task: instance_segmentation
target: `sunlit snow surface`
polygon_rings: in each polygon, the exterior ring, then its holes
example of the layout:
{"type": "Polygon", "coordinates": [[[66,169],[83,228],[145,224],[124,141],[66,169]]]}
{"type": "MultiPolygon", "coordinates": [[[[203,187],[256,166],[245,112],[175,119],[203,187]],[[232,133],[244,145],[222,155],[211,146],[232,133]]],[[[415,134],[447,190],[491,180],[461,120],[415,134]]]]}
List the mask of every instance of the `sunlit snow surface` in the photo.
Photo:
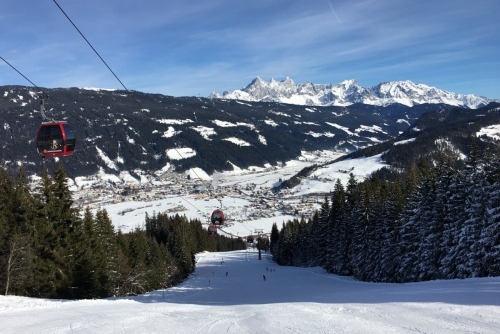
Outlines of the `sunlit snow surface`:
{"type": "MultiPolygon", "coordinates": [[[[273,187],[279,185],[279,181],[288,179],[304,168],[314,163],[320,164],[338,158],[342,154],[329,151],[321,151],[316,153],[304,152],[298,160],[290,161],[284,166],[275,169],[271,168],[254,167],[244,170],[237,167],[231,172],[217,173],[211,176],[198,168],[190,169],[185,173],[193,180],[197,180],[200,188],[212,187],[213,194],[210,198],[194,195],[173,195],[160,199],[149,201],[132,201],[106,205],[102,207],[107,211],[115,227],[123,232],[133,231],[137,227],[143,227],[146,214],[151,216],[155,213],[167,212],[171,215],[175,214],[184,215],[190,219],[198,219],[206,224],[212,211],[222,206],[229,222],[219,233],[231,236],[247,236],[259,230],[265,233],[270,233],[273,223],[277,223],[279,227],[286,221],[301,218],[303,211],[297,216],[286,214],[277,209],[269,209],[268,216],[254,219],[252,214],[256,210],[248,198],[255,197],[255,191],[268,191],[273,187]],[[248,185],[252,190],[245,191],[247,196],[233,197],[229,195],[219,196],[221,189],[227,189],[235,185],[245,189],[248,185]]],[[[312,173],[311,177],[302,180],[301,184],[290,190],[286,196],[279,198],[275,196],[267,196],[265,200],[270,205],[277,204],[281,199],[285,203],[300,202],[302,196],[321,193],[330,193],[333,189],[337,179],[346,185],[351,173],[359,181],[363,180],[373,172],[387,165],[381,159],[380,154],[376,156],[345,160],[331,164],[324,165],[312,173]]],[[[319,203],[312,204],[311,210],[319,208],[322,198],[319,203]]],[[[185,156],[189,153],[187,149],[180,149],[185,156]]],[[[105,179],[105,174],[100,176],[105,179]]],[[[169,185],[164,185],[167,190],[169,185]]]]}
{"type": "Polygon", "coordinates": [[[496,125],[492,125],[481,129],[476,135],[479,136],[484,136],[490,137],[496,140],[500,140],[500,125],[498,124],[496,125]]]}
{"type": "Polygon", "coordinates": [[[177,287],[152,292],[136,297],[73,301],[39,299],[7,296],[0,296],[0,321],[2,333],[35,333],[39,334],[68,333],[246,333],[368,333],[374,334],[399,333],[497,333],[500,328],[500,278],[471,279],[403,284],[365,283],[344,277],[328,274],[319,268],[280,267],[271,261],[269,254],[264,253],[260,261],[255,250],[224,253],[202,253],[197,255],[196,271],[184,282],[177,287]]]}
{"type": "MultiPolygon", "coordinates": [[[[280,267],[271,260],[270,254],[264,253],[259,261],[256,250],[250,250],[225,253],[202,253],[197,255],[196,271],[184,282],[177,287],[152,292],[136,297],[73,301],[0,296],[0,333],[239,333],[369,333],[374,334],[397,333],[500,333],[500,278],[470,279],[403,284],[363,283],[350,278],[328,274],[319,268],[280,267]]],[[[254,220],[245,218],[253,209],[248,199],[227,196],[207,199],[173,195],[162,200],[129,202],[104,206],[117,229],[126,232],[143,226],[146,213],[163,212],[177,213],[206,222],[210,213],[222,203],[231,221],[219,233],[224,234],[245,236],[259,229],[269,234],[273,222],[280,224],[297,216],[279,215],[254,220]]],[[[265,189],[279,184],[279,179],[288,179],[303,168],[315,163],[334,160],[337,156],[324,152],[315,154],[304,152],[301,158],[277,169],[256,167],[243,170],[235,166],[235,171],[208,175],[198,168],[187,172],[192,179],[199,178],[200,184],[209,183],[215,188],[252,185],[254,190],[265,189]]],[[[351,172],[359,181],[385,165],[379,156],[337,162],[318,169],[288,195],[296,198],[313,193],[332,191],[336,178],[345,184],[351,172]]],[[[102,171],[100,178],[107,178],[102,171]]]]}

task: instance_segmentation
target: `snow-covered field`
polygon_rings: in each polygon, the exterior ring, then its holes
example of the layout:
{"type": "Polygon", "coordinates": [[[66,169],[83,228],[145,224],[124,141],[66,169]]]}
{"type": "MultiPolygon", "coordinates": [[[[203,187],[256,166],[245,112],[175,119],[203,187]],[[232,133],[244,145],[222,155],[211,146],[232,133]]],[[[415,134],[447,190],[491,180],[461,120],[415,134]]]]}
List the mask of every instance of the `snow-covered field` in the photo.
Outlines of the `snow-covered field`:
{"type": "MultiPolygon", "coordinates": [[[[488,278],[401,284],[365,283],[350,278],[327,274],[320,268],[281,267],[272,262],[270,255],[265,252],[260,261],[255,249],[243,251],[198,254],[195,272],[179,286],[134,297],[76,301],[39,299],[9,296],[0,296],[0,333],[9,333],[266,333],[500,333],[500,278],[488,278]]],[[[104,206],[115,226],[125,232],[143,226],[146,213],[163,212],[176,213],[205,221],[210,213],[221,204],[216,198],[198,199],[194,196],[173,196],[156,201],[119,203],[104,206]]],[[[317,170],[312,177],[294,189],[292,196],[331,190],[337,177],[344,183],[351,172],[361,179],[384,165],[378,157],[343,161],[317,170]]],[[[243,236],[251,234],[257,229],[269,234],[273,222],[280,223],[297,217],[280,215],[252,220],[243,218],[249,210],[247,198],[225,197],[221,200],[229,215],[236,219],[223,229],[229,234],[243,236]]],[[[263,189],[270,187],[280,178],[286,179],[308,164],[295,163],[276,171],[256,170],[231,172],[213,176],[211,181],[219,187],[252,184],[263,189]]]]}
{"type": "MultiPolygon", "coordinates": [[[[195,195],[179,196],[173,196],[152,201],[132,201],[106,205],[102,207],[107,211],[116,228],[123,232],[127,232],[137,227],[143,227],[146,213],[151,216],[156,212],[167,212],[172,215],[176,214],[184,215],[190,219],[200,219],[203,223],[207,222],[212,211],[222,206],[229,222],[220,232],[230,236],[246,236],[258,230],[269,234],[273,223],[277,223],[279,228],[283,222],[294,219],[300,219],[301,215],[295,216],[288,214],[284,214],[279,210],[269,209],[268,216],[257,219],[249,218],[255,209],[251,201],[260,200],[256,192],[268,193],[271,188],[277,184],[279,179],[285,180],[294,175],[302,169],[315,163],[319,164],[338,158],[341,154],[329,151],[321,151],[315,155],[304,152],[300,160],[288,162],[286,166],[276,169],[270,169],[255,167],[248,170],[236,169],[230,172],[220,173],[209,176],[201,170],[189,175],[194,180],[199,179],[200,186],[210,181],[217,194],[219,188],[228,188],[236,185],[242,190],[248,185],[252,185],[252,190],[244,191],[248,196],[213,196],[209,198],[199,198],[195,195]]],[[[315,171],[310,178],[305,179],[287,195],[280,198],[285,203],[296,203],[300,201],[300,197],[314,193],[327,193],[333,190],[335,182],[338,178],[345,186],[351,172],[360,181],[385,165],[378,155],[372,157],[351,159],[324,166],[315,171]]],[[[311,209],[316,209],[321,205],[317,203],[311,209]]],[[[269,198],[263,200],[268,202],[269,198]]]]}
{"type": "Polygon", "coordinates": [[[73,301],[0,296],[0,333],[37,333],[236,333],[384,333],[500,333],[500,278],[471,279],[403,284],[363,283],[350,278],[331,275],[318,268],[279,267],[270,260],[269,254],[265,253],[260,261],[255,250],[224,253],[202,253],[197,255],[197,268],[190,278],[177,287],[152,292],[136,297],[73,301]]]}

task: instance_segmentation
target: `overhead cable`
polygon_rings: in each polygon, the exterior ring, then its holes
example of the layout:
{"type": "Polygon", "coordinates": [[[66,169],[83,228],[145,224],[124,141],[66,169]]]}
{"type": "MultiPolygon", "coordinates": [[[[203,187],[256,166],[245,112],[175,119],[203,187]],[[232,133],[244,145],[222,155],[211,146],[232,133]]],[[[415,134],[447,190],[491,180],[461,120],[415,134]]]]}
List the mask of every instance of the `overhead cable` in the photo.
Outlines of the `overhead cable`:
{"type": "MultiPolygon", "coordinates": [[[[93,46],[76,25],[71,19],[57,2],[58,1],[54,0],[53,1],[64,15],[78,32],[81,36],[87,43],[108,69],[114,76],[126,91],[129,91],[123,83],[114,72],[93,46]]],[[[205,183],[201,177],[196,173],[195,169],[192,169],[192,171],[200,180],[205,186],[208,190],[210,188],[205,183]]],[[[183,156],[182,155],[176,147],[174,147],[174,149],[181,158],[183,156]]],[[[194,206],[194,205],[188,202],[190,205],[194,206]]],[[[188,201],[184,199],[186,202],[188,201]]]]}
{"type": "Polygon", "coordinates": [[[23,74],[12,65],[6,60],[2,57],[0,56],[1,59],[8,65],[18,73],[24,78],[28,81],[36,88],[41,89],[29,79],[23,74]]]}
{"type": "Polygon", "coordinates": [[[57,2],[58,1],[54,0],[53,1],[57,6],[70,22],[79,33],[82,37],[92,49],[110,71],[120,83],[123,86],[125,90],[129,91],[118,77],[108,65],[96,50],[83,34],[75,24],[65,12],[57,2]]]}

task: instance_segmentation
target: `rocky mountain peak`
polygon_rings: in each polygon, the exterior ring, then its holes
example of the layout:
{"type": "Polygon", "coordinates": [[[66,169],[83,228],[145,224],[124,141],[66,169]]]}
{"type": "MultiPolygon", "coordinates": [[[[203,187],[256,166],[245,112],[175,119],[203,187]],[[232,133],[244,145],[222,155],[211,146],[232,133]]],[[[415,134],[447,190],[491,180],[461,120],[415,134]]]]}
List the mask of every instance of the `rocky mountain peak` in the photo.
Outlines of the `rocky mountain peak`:
{"type": "Polygon", "coordinates": [[[361,87],[355,79],[345,80],[338,84],[314,84],[309,82],[296,84],[291,78],[287,77],[281,81],[273,79],[266,81],[257,76],[246,88],[220,94],[212,94],[210,98],[233,99],[252,101],[277,102],[290,104],[322,106],[345,106],[358,103],[381,106],[385,106],[393,104],[402,104],[410,107],[426,103],[433,104],[444,104],[475,109],[486,105],[494,100],[469,94],[467,95],[457,94],[423,84],[414,83],[408,80],[402,81],[383,82],[373,87],[361,87]]]}

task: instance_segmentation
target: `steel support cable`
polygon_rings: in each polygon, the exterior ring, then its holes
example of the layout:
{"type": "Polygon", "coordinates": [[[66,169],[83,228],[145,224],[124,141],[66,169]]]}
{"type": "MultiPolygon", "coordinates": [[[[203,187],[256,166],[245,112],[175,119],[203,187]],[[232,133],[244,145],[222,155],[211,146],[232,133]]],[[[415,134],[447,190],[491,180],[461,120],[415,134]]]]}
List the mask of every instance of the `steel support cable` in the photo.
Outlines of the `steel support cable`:
{"type": "MultiPolygon", "coordinates": [[[[54,0],[53,1],[64,15],[78,32],[81,36],[92,49],[99,58],[113,75],[118,81],[126,91],[131,92],[127,88],[106,62],[97,51],[76,25],[71,19],[57,2],[58,1],[54,0]]],[[[194,169],[192,169],[193,173],[197,176],[207,189],[210,189],[207,185],[203,180],[196,172],[194,169]]],[[[183,158],[182,154],[178,151],[176,147],[174,147],[174,149],[181,158],[183,158]]],[[[188,202],[191,205],[196,208],[194,205],[188,202]]],[[[197,208],[198,211],[202,212],[202,211],[197,208]]],[[[183,198],[186,202],[187,202],[187,200],[183,198]]]]}
{"type": "Polygon", "coordinates": [[[82,37],[92,49],[104,64],[124,88],[125,90],[129,91],[118,77],[108,65],[96,50],[83,34],[70,18],[61,7],[57,2],[58,1],[54,0],[53,1],[57,6],[70,22],[82,37]]]}
{"type": "Polygon", "coordinates": [[[45,93],[42,89],[35,84],[15,67],[2,57],[0,55],[0,59],[1,59],[8,65],[24,78],[32,84],[33,86],[41,91],[41,95],[40,97],[41,101],[40,110],[42,116],[42,120],[44,120],[48,118],[45,113],[44,101],[48,98],[51,97],[45,93]]]}
{"type": "Polygon", "coordinates": [[[28,81],[36,88],[41,89],[29,79],[23,74],[18,70],[15,67],[2,57],[0,56],[1,59],[8,65],[24,78],[28,81]]]}

